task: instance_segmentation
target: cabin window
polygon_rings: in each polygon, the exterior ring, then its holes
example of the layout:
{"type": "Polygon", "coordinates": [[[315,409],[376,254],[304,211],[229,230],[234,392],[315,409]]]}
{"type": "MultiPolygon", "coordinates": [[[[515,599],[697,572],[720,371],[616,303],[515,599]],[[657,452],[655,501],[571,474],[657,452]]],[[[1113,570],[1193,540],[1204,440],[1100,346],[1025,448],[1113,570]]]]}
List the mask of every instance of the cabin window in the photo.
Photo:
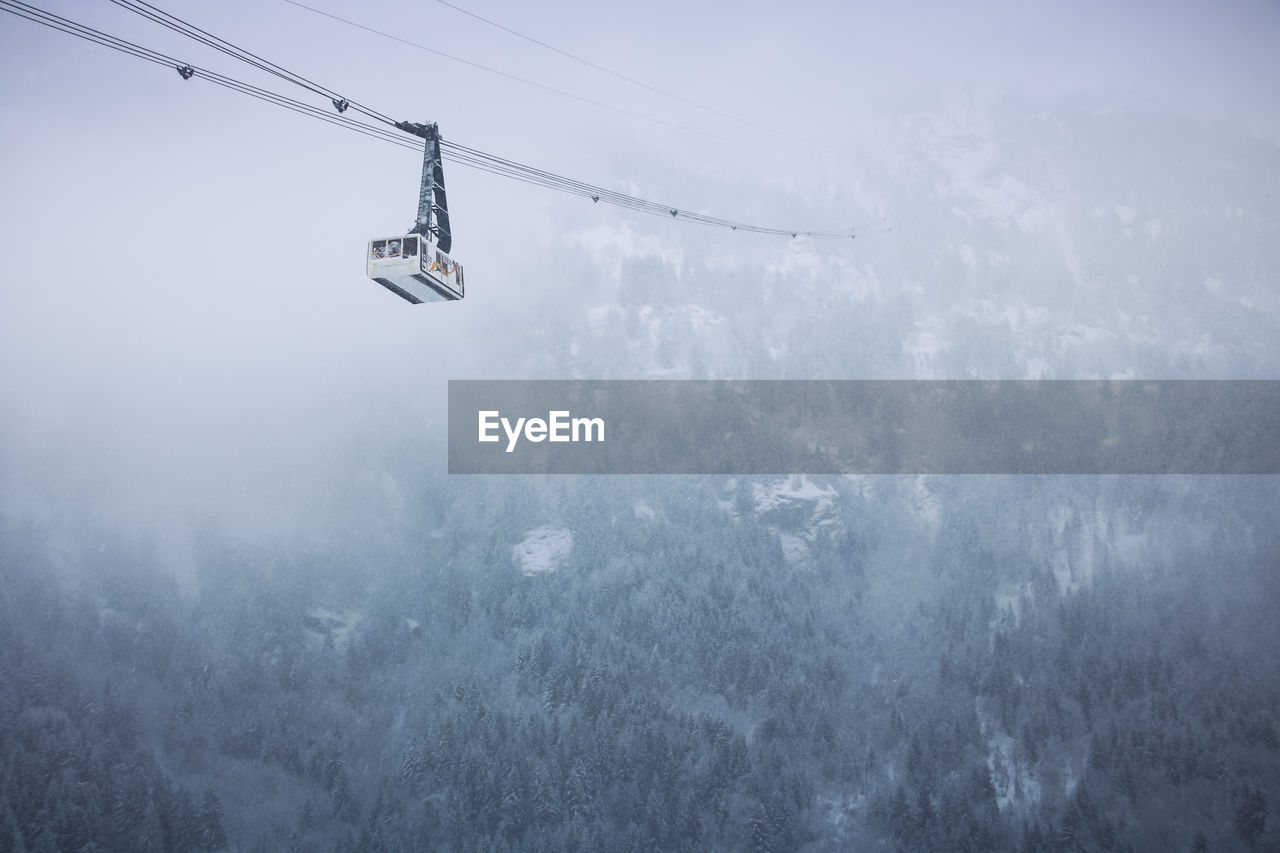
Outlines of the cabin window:
{"type": "Polygon", "coordinates": [[[386,257],[386,240],[380,240],[372,242],[372,257],[375,259],[381,259],[386,257]]]}
{"type": "Polygon", "coordinates": [[[404,239],[404,255],[407,257],[413,257],[417,255],[418,249],[418,241],[416,237],[409,237],[404,239]]]}
{"type": "Polygon", "coordinates": [[[401,240],[389,240],[387,247],[387,257],[392,258],[401,256],[401,240]]]}

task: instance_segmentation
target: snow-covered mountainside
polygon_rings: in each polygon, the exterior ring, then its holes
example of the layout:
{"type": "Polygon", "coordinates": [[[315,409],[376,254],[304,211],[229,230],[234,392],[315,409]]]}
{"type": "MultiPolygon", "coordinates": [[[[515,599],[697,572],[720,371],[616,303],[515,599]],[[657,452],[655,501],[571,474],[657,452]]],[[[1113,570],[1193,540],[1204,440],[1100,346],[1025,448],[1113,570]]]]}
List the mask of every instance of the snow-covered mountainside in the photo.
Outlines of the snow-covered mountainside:
{"type": "MultiPolygon", "coordinates": [[[[35,502],[34,521],[0,515],[0,849],[190,849],[1267,850],[1280,840],[1272,814],[1280,785],[1277,483],[1266,477],[453,477],[442,473],[443,418],[395,378],[397,395],[356,411],[337,447],[286,423],[296,466],[249,502],[238,479],[231,500],[256,535],[231,530],[199,487],[192,519],[165,513],[161,546],[114,521],[110,503],[92,490],[35,502]]],[[[1280,155],[1275,144],[1229,128],[1124,111],[974,99],[886,122],[832,168],[831,186],[768,186],[770,202],[798,219],[871,224],[860,238],[839,245],[705,233],[690,225],[570,224],[520,265],[530,287],[488,303],[481,335],[451,353],[438,375],[514,378],[1274,377],[1280,374],[1280,155]]],[[[713,173],[678,173],[691,196],[745,198],[713,173]]],[[[243,477],[249,466],[229,452],[215,458],[243,477]]]]}
{"type": "MultiPolygon", "coordinates": [[[[804,378],[1245,378],[1277,375],[1280,361],[1272,342],[1280,336],[1280,294],[1274,286],[1275,244],[1280,246],[1280,217],[1276,203],[1280,153],[1275,143],[1226,127],[1072,103],[1051,111],[1010,100],[971,99],[887,123],[842,167],[856,191],[808,198],[803,215],[822,221],[866,223],[866,235],[847,243],[758,239],[750,252],[730,252],[722,238],[675,228],[643,240],[627,225],[571,231],[564,239],[589,271],[565,281],[574,296],[539,317],[547,353],[529,367],[536,374],[621,377],[804,378]]],[[[694,178],[687,192],[719,195],[694,178]]]]}

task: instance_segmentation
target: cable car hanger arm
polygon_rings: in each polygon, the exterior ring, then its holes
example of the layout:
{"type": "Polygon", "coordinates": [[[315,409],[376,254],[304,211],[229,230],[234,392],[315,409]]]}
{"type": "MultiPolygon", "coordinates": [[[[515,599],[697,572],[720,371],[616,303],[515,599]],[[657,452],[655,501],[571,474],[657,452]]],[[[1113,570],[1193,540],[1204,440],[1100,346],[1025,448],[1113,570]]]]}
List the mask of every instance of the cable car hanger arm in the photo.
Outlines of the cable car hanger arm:
{"type": "Polygon", "coordinates": [[[416,233],[429,238],[446,254],[450,252],[452,241],[440,149],[440,136],[436,122],[422,123],[400,121],[395,123],[396,128],[424,139],[424,155],[417,218],[409,233],[416,233]]]}

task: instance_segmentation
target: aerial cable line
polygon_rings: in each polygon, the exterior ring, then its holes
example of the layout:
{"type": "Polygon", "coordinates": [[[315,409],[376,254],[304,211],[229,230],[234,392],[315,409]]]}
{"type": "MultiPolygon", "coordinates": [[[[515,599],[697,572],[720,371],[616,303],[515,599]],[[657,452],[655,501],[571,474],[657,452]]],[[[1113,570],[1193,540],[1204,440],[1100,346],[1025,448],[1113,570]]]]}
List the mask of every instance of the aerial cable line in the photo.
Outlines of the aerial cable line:
{"type": "Polygon", "coordinates": [[[225,87],[300,113],[361,132],[367,135],[398,143],[415,150],[420,147],[400,135],[338,116],[312,106],[203,68],[190,65],[175,58],[110,35],[30,5],[20,0],[0,0],[0,4],[12,14],[59,31],[144,60],[180,70],[225,87]]]}
{"type": "MultiPolygon", "coordinates": [[[[307,79],[193,25],[142,0],[112,0],[110,1],[261,69],[266,70],[313,92],[327,96],[341,113],[349,104],[369,116],[395,126],[400,126],[384,114],[372,111],[329,90],[307,79]]],[[[587,99],[477,64],[404,39],[313,8],[292,0],[285,1],[316,13],[397,41],[516,80],[620,112],[695,133],[699,131],[587,99]]],[[[737,230],[747,230],[761,233],[790,234],[794,237],[799,233],[788,229],[764,229],[730,221],[690,213],[654,203],[642,202],[640,204],[669,212],[672,217],[681,216],[710,224],[717,224],[737,230]]],[[[631,205],[619,194],[612,194],[615,204],[631,205]]],[[[582,185],[593,191],[589,194],[593,201],[599,201],[601,196],[595,192],[598,188],[582,185]]],[[[831,236],[851,236],[843,232],[831,232],[831,236]]],[[[803,232],[813,237],[817,232],[803,232]]]]}
{"type": "MultiPolygon", "coordinates": [[[[753,226],[671,208],[665,205],[628,196],[491,155],[475,149],[446,142],[459,163],[493,174],[623,207],[654,215],[680,215],[689,220],[740,230],[774,234],[801,233],[817,237],[852,237],[847,232],[799,232],[753,226]]],[[[379,128],[322,110],[312,106],[204,69],[199,69],[202,78],[305,115],[414,150],[418,147],[417,143],[379,128]]],[[[47,20],[39,20],[26,13],[20,16],[154,62],[178,68],[185,78],[195,74],[197,68],[176,62],[173,58],[108,35],[15,0],[0,0],[6,6],[20,6],[42,15],[47,20]]]]}
{"type": "MultiPolygon", "coordinates": [[[[153,63],[188,72],[187,77],[194,76],[306,116],[318,119],[416,152],[420,146],[404,136],[341,116],[337,116],[310,105],[179,60],[44,11],[19,0],[0,0],[0,7],[16,16],[153,63]]],[[[466,154],[457,156],[459,162],[480,170],[557,189],[565,189],[554,182],[529,178],[518,170],[466,154]]]]}
{"type": "Polygon", "coordinates": [[[372,118],[394,125],[394,120],[384,114],[372,110],[300,75],[295,74],[255,54],[189,23],[184,20],[142,0],[110,0],[115,4],[225,54],[315,93],[327,97],[337,106],[341,102],[340,112],[345,110],[348,106],[372,118]]]}
{"type": "Polygon", "coordinates": [[[636,198],[547,172],[519,163],[501,158],[443,139],[441,147],[458,154],[471,155],[483,158],[488,162],[497,161],[507,167],[519,170],[523,173],[535,175],[544,180],[558,182],[564,186],[564,191],[625,207],[665,216],[676,216],[710,225],[757,233],[796,236],[800,234],[813,237],[830,238],[849,238],[852,231],[813,231],[764,227],[698,213],[660,203],[636,198]]]}
{"type": "MultiPolygon", "coordinates": [[[[437,0],[440,4],[535,45],[626,82],[689,106],[767,133],[776,134],[805,142],[810,141],[797,136],[780,131],[775,127],[769,127],[752,121],[694,101],[675,93],[652,85],[520,32],[446,0],[437,0]]],[[[293,5],[302,6],[302,4],[293,0],[285,0],[293,5]]]]}
{"type": "Polygon", "coordinates": [[[422,44],[307,5],[296,0],[284,0],[284,2],[364,31],[467,66],[564,97],[631,117],[683,131],[740,145],[741,140],[683,125],[593,99],[541,83],[432,48],[422,44]]]}
{"type": "MultiPolygon", "coordinates": [[[[315,118],[366,136],[416,151],[420,149],[419,143],[390,129],[369,124],[342,114],[336,114],[288,97],[182,61],[41,9],[20,0],[0,0],[0,9],[25,19],[143,60],[175,69],[186,79],[203,79],[308,117],[315,118]]],[[[712,226],[755,233],[823,238],[848,238],[854,236],[853,229],[845,231],[811,231],[765,227],[710,216],[627,195],[539,169],[460,144],[441,140],[441,147],[449,151],[456,162],[495,175],[652,215],[676,217],[712,226]]],[[[275,65],[282,72],[283,80],[296,76],[275,65]]]]}

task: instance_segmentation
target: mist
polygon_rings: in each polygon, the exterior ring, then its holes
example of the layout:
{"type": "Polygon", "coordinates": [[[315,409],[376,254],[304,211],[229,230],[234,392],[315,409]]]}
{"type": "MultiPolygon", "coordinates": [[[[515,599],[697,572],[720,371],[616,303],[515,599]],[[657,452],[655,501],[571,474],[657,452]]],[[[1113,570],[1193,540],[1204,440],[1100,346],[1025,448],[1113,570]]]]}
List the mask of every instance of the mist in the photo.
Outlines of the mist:
{"type": "MultiPolygon", "coordinates": [[[[401,120],[439,122],[443,138],[679,209],[801,230],[854,228],[856,240],[752,235],[626,211],[445,162],[456,257],[467,267],[465,301],[412,307],[365,277],[364,243],[412,221],[422,153],[394,148],[5,15],[0,27],[0,616],[5,687],[0,692],[0,849],[595,849],[1058,849],[1205,849],[1276,844],[1278,662],[1275,477],[466,477],[446,474],[446,382],[451,379],[1275,379],[1280,373],[1280,9],[1273,3],[1140,6],[916,3],[885,9],[834,4],[516,7],[465,4],[466,10],[644,82],[648,89],[586,67],[440,3],[316,8],[523,79],[504,77],[284,3],[165,6],[166,10],[401,120]],[[47,770],[61,753],[77,755],[74,778],[47,770]],[[106,792],[85,800],[67,792],[79,780],[106,792]]],[[[53,11],[261,85],[282,85],[112,5],[62,4],[53,11]]]]}

